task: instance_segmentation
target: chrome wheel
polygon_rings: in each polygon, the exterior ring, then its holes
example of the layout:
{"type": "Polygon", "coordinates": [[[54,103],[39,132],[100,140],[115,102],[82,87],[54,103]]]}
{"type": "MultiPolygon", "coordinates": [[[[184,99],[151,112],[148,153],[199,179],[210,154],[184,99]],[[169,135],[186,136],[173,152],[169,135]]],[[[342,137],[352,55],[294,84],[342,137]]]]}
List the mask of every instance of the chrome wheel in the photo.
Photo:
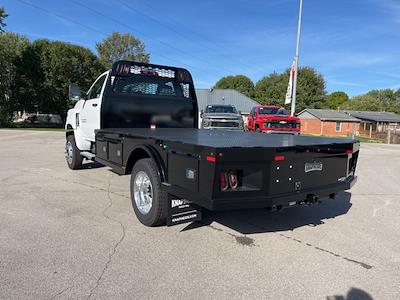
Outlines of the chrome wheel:
{"type": "Polygon", "coordinates": [[[69,140],[66,145],[66,157],[68,164],[72,164],[73,158],[73,146],[71,142],[69,140]]]}
{"type": "Polygon", "coordinates": [[[136,175],[134,179],[134,198],[137,208],[141,214],[145,215],[150,211],[152,207],[153,197],[153,190],[151,182],[149,176],[143,171],[139,171],[136,175]]]}

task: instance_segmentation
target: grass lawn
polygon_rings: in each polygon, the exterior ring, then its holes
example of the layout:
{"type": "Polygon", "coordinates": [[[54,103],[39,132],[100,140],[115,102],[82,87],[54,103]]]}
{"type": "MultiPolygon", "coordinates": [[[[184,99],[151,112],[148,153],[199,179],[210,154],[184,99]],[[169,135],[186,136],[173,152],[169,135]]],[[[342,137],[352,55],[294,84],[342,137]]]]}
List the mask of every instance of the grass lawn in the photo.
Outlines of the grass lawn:
{"type": "Polygon", "coordinates": [[[65,132],[65,129],[63,128],[0,128],[0,130],[23,130],[38,131],[42,131],[59,132],[65,132]]]}
{"type": "Polygon", "coordinates": [[[360,142],[373,143],[385,143],[385,142],[381,140],[373,139],[366,137],[356,137],[356,140],[357,138],[360,142]]]}

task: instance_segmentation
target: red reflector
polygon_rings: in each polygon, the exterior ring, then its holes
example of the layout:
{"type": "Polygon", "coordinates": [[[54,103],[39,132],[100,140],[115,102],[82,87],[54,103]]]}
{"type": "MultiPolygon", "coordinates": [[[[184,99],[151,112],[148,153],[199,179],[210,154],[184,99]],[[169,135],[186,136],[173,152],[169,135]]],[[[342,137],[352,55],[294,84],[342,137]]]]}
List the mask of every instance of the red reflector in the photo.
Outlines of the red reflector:
{"type": "Polygon", "coordinates": [[[348,154],[352,154],[353,152],[353,150],[346,150],[347,155],[348,154]]]}
{"type": "Polygon", "coordinates": [[[285,159],[285,157],[283,156],[275,156],[275,161],[284,161],[285,159]]]}
{"type": "Polygon", "coordinates": [[[216,162],[216,158],[212,156],[207,156],[206,160],[207,158],[207,161],[212,162],[216,162]]]}

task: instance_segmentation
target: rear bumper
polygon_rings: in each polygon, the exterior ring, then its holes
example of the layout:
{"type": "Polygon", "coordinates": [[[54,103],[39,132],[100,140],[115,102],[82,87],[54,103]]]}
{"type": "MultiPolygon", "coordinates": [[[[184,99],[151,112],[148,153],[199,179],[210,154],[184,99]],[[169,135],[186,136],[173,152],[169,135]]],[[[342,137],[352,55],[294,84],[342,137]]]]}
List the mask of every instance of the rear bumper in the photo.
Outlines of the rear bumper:
{"type": "Polygon", "coordinates": [[[177,195],[209,210],[222,210],[239,209],[262,208],[282,208],[300,204],[311,198],[316,198],[320,199],[349,189],[357,182],[357,176],[351,176],[346,181],[312,188],[296,192],[282,194],[271,196],[253,198],[244,196],[237,198],[206,199],[200,196],[200,194],[189,193],[178,187],[169,185],[165,185],[164,187],[167,192],[173,195],[177,195]]]}
{"type": "Polygon", "coordinates": [[[332,194],[350,189],[357,181],[357,176],[352,176],[347,181],[305,190],[297,193],[288,193],[262,198],[251,198],[221,199],[210,200],[210,204],[207,208],[211,210],[243,209],[250,208],[270,208],[279,207],[283,208],[304,202],[307,198],[316,196],[318,198],[322,198],[327,197],[332,194]]]}

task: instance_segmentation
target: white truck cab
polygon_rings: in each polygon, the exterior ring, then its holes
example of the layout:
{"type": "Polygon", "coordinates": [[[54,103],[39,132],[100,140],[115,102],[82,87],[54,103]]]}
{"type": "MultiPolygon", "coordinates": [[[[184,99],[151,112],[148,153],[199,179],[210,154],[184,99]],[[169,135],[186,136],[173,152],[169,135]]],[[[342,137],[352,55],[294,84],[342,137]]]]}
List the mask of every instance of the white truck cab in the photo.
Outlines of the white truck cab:
{"type": "MultiPolygon", "coordinates": [[[[194,115],[197,115],[197,102],[190,73],[186,70],[178,68],[124,61],[119,61],[114,63],[111,69],[101,74],[91,86],[88,92],[82,95],[79,85],[71,84],[69,88],[69,100],[77,101],[73,109],[68,110],[66,124],[66,158],[68,165],[71,169],[78,169],[82,166],[83,158],[100,162],[100,153],[107,152],[108,145],[100,145],[96,139],[96,135],[100,129],[121,128],[133,130],[140,128],[193,128],[198,121],[194,115]]],[[[116,164],[124,157],[120,149],[116,149],[116,164]]]]}
{"type": "MultiPolygon", "coordinates": [[[[102,98],[110,71],[106,71],[100,75],[92,85],[89,90],[84,96],[83,98],[78,96],[72,97],[78,101],[72,109],[68,110],[65,128],[67,130],[73,130],[74,132],[76,147],[81,151],[90,151],[92,145],[95,141],[95,130],[100,128],[100,115],[102,100],[102,98]]],[[[77,92],[71,90],[74,89],[74,85],[70,86],[70,95],[77,92]]],[[[78,88],[76,85],[75,88],[78,88]]]]}

